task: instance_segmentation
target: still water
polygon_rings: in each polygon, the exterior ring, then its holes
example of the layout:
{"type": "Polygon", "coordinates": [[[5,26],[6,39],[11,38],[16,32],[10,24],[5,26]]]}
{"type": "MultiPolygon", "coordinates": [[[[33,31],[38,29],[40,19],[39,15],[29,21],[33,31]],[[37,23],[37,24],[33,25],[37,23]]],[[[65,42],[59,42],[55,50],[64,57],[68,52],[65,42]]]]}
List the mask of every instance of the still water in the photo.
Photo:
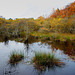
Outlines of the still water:
{"type": "Polygon", "coordinates": [[[70,50],[71,53],[70,52],[70,56],[72,54],[75,55],[74,51],[75,53],[74,47],[70,48],[72,47],[70,45],[68,49],[68,46],[64,46],[63,44],[63,48],[62,46],[61,48],[62,44],[58,44],[57,46],[57,43],[49,44],[50,43],[35,42],[30,44],[26,44],[14,41],[10,41],[10,40],[6,42],[0,42],[0,75],[75,75],[75,61],[74,61],[69,57],[69,53],[66,53],[69,51],[64,51],[65,49],[68,50],[66,49],[70,50]],[[61,62],[62,60],[65,64],[64,66],[60,67],[54,67],[48,68],[44,71],[42,71],[38,69],[34,66],[35,65],[31,63],[32,58],[36,55],[35,54],[36,51],[50,53],[48,52],[52,53],[53,50],[55,54],[55,55],[57,58],[61,58],[61,62]],[[24,59],[20,62],[18,64],[12,65],[8,63],[9,61],[10,53],[13,51],[15,51],[13,50],[20,51],[24,52],[24,59]],[[71,51],[71,50],[73,50],[73,54],[71,51]]]}

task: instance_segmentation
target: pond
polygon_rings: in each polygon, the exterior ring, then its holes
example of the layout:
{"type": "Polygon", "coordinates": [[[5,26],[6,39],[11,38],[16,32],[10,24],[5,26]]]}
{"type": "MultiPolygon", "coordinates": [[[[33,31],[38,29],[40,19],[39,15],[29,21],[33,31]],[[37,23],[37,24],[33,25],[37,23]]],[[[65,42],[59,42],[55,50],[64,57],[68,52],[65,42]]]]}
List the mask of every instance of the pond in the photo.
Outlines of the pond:
{"type": "Polygon", "coordinates": [[[72,44],[71,46],[68,42],[68,44],[61,43],[57,43],[43,42],[36,42],[28,44],[26,44],[19,42],[9,40],[9,41],[4,42],[0,42],[0,75],[75,75],[75,61],[68,56],[72,55],[75,56],[75,47],[73,43],[72,44]],[[35,67],[34,64],[31,63],[32,58],[36,55],[35,54],[36,51],[50,53],[48,52],[52,53],[53,50],[54,52],[56,57],[61,58],[61,62],[62,60],[65,64],[64,66],[60,67],[52,67],[48,68],[45,70],[41,70],[35,67]],[[18,63],[14,65],[9,64],[9,60],[10,54],[13,50],[14,52],[14,50],[19,51],[23,51],[24,53],[24,59],[18,63]]]}

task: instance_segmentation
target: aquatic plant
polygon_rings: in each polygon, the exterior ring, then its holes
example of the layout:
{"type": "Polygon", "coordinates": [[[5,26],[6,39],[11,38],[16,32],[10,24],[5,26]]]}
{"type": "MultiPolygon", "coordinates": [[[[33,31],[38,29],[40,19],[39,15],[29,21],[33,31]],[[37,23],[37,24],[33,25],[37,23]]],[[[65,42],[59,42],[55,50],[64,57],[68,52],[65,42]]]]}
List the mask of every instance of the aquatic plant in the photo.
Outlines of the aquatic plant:
{"type": "Polygon", "coordinates": [[[35,52],[35,55],[32,60],[36,66],[37,66],[44,69],[44,68],[49,67],[56,66],[60,66],[64,64],[64,63],[59,60],[61,59],[56,58],[54,54],[52,53],[53,54],[47,53],[35,52]]]}
{"type": "Polygon", "coordinates": [[[21,52],[14,51],[10,54],[10,58],[9,62],[12,63],[16,63],[20,61],[24,58],[24,56],[23,52],[19,51],[21,52]]]}

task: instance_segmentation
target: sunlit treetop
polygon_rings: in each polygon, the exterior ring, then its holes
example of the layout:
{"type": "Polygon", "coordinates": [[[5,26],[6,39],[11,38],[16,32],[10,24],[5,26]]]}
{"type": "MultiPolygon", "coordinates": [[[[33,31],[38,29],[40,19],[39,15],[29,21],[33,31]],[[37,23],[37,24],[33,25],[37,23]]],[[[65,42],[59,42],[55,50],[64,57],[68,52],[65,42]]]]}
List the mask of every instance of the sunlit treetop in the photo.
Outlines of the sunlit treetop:
{"type": "Polygon", "coordinates": [[[64,8],[60,10],[57,8],[57,10],[53,11],[52,15],[49,17],[53,18],[56,18],[60,16],[60,17],[64,18],[65,17],[69,17],[75,14],[75,2],[72,3],[68,5],[64,8]]]}

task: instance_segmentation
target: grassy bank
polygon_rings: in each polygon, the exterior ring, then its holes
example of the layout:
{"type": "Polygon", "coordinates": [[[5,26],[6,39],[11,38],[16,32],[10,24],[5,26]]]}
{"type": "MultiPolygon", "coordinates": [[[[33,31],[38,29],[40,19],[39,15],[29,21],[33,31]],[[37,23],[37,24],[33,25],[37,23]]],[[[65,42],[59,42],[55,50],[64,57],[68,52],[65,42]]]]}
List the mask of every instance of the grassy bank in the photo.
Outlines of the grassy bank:
{"type": "MultiPolygon", "coordinates": [[[[71,34],[63,33],[65,34],[61,33],[48,33],[50,32],[46,33],[38,32],[34,32],[30,34],[29,35],[28,39],[29,41],[27,42],[30,42],[38,40],[39,42],[39,40],[42,41],[48,41],[46,40],[51,41],[59,41],[63,42],[68,41],[75,41],[75,34],[71,34]]],[[[14,40],[18,42],[25,42],[26,38],[27,37],[22,36],[24,37],[11,38],[8,38],[8,40],[11,39],[9,40],[14,40]]],[[[2,36],[1,39],[2,41],[2,36]]]]}
{"type": "Polygon", "coordinates": [[[74,41],[75,39],[75,34],[68,34],[64,33],[66,34],[58,33],[43,33],[35,32],[31,34],[32,36],[37,37],[42,40],[46,40],[57,41],[74,41]]]}

